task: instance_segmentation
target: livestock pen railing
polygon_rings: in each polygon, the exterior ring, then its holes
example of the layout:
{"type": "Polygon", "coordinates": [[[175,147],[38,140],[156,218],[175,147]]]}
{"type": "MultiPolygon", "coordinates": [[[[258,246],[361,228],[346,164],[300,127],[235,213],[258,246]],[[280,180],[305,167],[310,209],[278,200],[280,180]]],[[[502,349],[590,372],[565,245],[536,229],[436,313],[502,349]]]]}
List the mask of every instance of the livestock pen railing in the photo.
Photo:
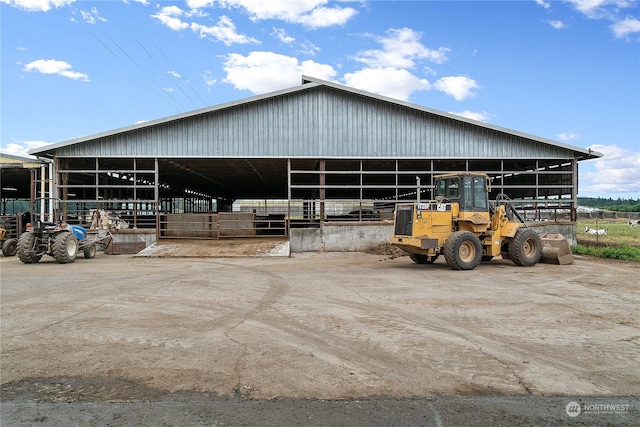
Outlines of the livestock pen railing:
{"type": "Polygon", "coordinates": [[[277,236],[286,236],[288,231],[285,215],[272,214],[268,215],[258,215],[251,213],[227,212],[214,213],[184,214],[160,214],[158,223],[159,227],[159,238],[211,239],[277,236]]]}

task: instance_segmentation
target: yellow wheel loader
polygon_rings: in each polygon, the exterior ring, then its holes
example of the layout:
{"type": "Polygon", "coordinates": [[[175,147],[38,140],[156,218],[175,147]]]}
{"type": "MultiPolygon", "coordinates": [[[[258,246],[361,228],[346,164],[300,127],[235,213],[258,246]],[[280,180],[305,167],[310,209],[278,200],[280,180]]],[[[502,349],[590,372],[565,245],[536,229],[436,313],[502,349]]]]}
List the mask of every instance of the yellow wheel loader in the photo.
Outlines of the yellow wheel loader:
{"type": "Polygon", "coordinates": [[[510,203],[508,197],[502,194],[498,196],[494,206],[489,203],[490,182],[487,174],[467,172],[434,176],[434,200],[397,204],[394,216],[394,233],[390,243],[409,253],[412,260],[419,264],[431,264],[442,254],[450,268],[461,270],[472,270],[482,261],[488,261],[498,254],[520,266],[533,266],[544,256],[569,262],[570,252],[568,244],[562,235],[556,234],[551,237],[542,237],[535,231],[528,227],[510,203]]]}

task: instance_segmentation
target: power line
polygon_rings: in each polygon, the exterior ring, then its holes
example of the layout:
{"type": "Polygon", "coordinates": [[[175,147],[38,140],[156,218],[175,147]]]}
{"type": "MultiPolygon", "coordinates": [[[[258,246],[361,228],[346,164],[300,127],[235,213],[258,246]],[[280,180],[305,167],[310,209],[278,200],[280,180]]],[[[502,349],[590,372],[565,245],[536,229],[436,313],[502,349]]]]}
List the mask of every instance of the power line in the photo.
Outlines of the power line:
{"type": "Polygon", "coordinates": [[[189,80],[185,79],[183,75],[173,63],[169,57],[165,53],[155,42],[152,38],[145,34],[147,37],[155,47],[158,50],[171,66],[175,70],[176,70],[180,77],[189,87],[193,92],[200,100],[205,108],[208,104],[202,97],[199,92],[195,90],[195,89],[191,84],[189,80]]]}
{"type": "MultiPolygon", "coordinates": [[[[109,52],[126,66],[127,61],[123,58],[127,58],[129,62],[134,64],[143,74],[146,77],[145,82],[152,90],[162,98],[178,112],[182,112],[186,111],[185,107],[169,92],[165,90],[159,85],[153,86],[154,81],[139,63],[114,40],[100,28],[99,29],[103,36],[110,41],[112,46],[114,46],[117,50],[115,51],[83,23],[81,19],[76,19],[72,12],[71,14],[73,19],[80,24],[82,28],[86,31],[104,47],[109,52]],[[117,51],[121,52],[120,56],[117,51]]],[[[76,10],[82,15],[81,11],[75,6],[71,6],[76,10]]],[[[144,49],[149,54],[148,50],[144,49]]]]}

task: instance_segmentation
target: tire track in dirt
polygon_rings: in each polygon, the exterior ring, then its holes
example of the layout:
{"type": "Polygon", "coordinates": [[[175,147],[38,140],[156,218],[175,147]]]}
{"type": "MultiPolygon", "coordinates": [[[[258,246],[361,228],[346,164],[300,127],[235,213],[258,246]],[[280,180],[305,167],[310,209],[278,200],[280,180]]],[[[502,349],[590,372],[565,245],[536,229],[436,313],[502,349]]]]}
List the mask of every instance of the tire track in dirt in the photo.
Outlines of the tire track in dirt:
{"type": "MultiPolygon", "coordinates": [[[[239,353],[233,365],[234,376],[236,379],[233,389],[235,395],[243,395],[249,386],[243,385],[243,373],[246,369],[246,358],[248,354],[249,343],[233,336],[237,329],[244,323],[255,318],[261,313],[273,307],[278,301],[282,300],[289,290],[289,283],[280,275],[263,268],[253,267],[243,267],[244,270],[248,270],[256,273],[259,278],[263,279],[267,288],[257,302],[251,307],[238,312],[232,311],[224,315],[199,323],[194,327],[198,330],[222,330],[224,337],[238,347],[239,353]]],[[[225,263],[215,262],[213,263],[231,269],[235,268],[225,263]]],[[[250,287],[255,290],[255,283],[250,287]]]]}

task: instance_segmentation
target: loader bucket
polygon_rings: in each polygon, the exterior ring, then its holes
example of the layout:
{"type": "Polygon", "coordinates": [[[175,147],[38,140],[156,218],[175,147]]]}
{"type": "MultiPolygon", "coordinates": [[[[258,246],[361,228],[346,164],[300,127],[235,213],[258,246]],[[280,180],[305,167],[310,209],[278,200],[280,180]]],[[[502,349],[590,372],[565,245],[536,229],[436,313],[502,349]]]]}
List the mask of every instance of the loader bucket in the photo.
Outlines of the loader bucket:
{"type": "Polygon", "coordinates": [[[556,233],[539,233],[540,237],[543,244],[541,262],[553,264],[558,264],[562,265],[571,264],[574,262],[571,250],[566,239],[562,234],[556,233]]]}

